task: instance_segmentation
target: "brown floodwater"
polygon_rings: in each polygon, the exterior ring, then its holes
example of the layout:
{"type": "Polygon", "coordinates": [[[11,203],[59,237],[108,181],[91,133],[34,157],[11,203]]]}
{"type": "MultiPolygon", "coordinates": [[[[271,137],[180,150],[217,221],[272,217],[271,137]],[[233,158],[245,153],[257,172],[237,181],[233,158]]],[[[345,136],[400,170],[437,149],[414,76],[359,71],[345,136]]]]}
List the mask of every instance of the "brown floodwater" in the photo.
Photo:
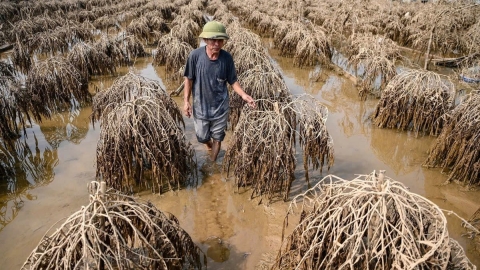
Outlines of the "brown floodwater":
{"type": "MultiPolygon", "coordinates": [[[[18,173],[15,180],[0,182],[0,269],[19,269],[44,234],[61,219],[67,217],[88,203],[87,183],[95,179],[95,152],[101,126],[97,123],[94,128],[89,120],[91,106],[76,111],[61,114],[40,124],[34,124],[27,129],[27,136],[20,139],[24,144],[17,144],[16,166],[18,173]]],[[[286,82],[293,94],[311,94],[329,109],[329,116],[327,122],[328,130],[334,141],[335,163],[329,171],[309,173],[312,185],[330,173],[346,179],[353,179],[358,174],[367,174],[375,170],[385,170],[389,177],[402,182],[414,192],[426,197],[444,209],[451,210],[467,220],[480,206],[480,192],[454,184],[443,185],[447,178],[439,169],[428,169],[421,166],[435,138],[428,136],[416,138],[413,133],[374,128],[369,118],[378,100],[360,101],[352,81],[346,76],[325,70],[321,81],[313,82],[309,79],[315,68],[293,68],[292,59],[280,57],[271,49],[271,54],[284,75],[286,82]]],[[[185,117],[186,135],[195,148],[199,175],[199,185],[160,195],[146,191],[136,195],[141,199],[151,201],[161,210],[175,215],[183,227],[207,256],[209,269],[266,269],[280,248],[282,228],[288,202],[278,201],[268,204],[259,204],[258,199],[250,199],[250,191],[235,188],[233,179],[221,171],[221,163],[231,136],[229,131],[216,165],[207,163],[207,152],[195,139],[192,120],[185,117]]],[[[470,260],[476,265],[480,265],[480,257],[473,241],[461,236],[465,232],[457,218],[448,216],[449,233],[465,249],[470,260]]],[[[151,66],[152,58],[143,58],[138,60],[133,71],[148,78],[161,81],[164,76],[164,68],[151,66]]],[[[298,163],[290,197],[307,190],[300,151],[296,151],[298,163]]],[[[110,86],[114,78],[95,78],[92,83],[101,89],[110,86]]],[[[169,91],[176,89],[177,83],[164,83],[169,91]]],[[[293,229],[296,220],[291,218],[287,233],[293,229]]],[[[119,69],[119,74],[125,74],[129,69],[119,69]]],[[[177,97],[176,101],[181,106],[181,98],[177,97]]]]}

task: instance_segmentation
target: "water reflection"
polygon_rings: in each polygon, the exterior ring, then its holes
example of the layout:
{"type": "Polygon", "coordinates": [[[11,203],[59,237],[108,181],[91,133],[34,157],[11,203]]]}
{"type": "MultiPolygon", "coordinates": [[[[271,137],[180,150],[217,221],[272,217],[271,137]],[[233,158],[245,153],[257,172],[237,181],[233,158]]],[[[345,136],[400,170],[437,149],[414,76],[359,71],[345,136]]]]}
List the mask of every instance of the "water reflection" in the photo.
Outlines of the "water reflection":
{"type": "Polygon", "coordinates": [[[25,200],[35,200],[36,198],[29,194],[29,190],[39,186],[47,185],[53,181],[55,176],[55,167],[59,164],[59,159],[57,150],[62,142],[66,141],[76,144],[80,144],[87,135],[89,128],[89,119],[91,112],[91,107],[87,107],[62,113],[53,114],[51,119],[45,119],[39,125],[35,123],[28,127],[19,139],[12,141],[0,140],[0,231],[10,222],[14,219],[25,200]]]}
{"type": "Polygon", "coordinates": [[[372,136],[369,136],[370,145],[375,155],[394,170],[395,175],[403,175],[408,174],[418,169],[421,164],[425,161],[429,147],[434,139],[433,137],[419,137],[417,138],[408,132],[399,131],[372,127],[370,131],[372,136]]]}
{"type": "Polygon", "coordinates": [[[1,170],[9,173],[1,175],[0,188],[0,231],[12,220],[14,219],[19,210],[23,205],[24,199],[35,200],[33,196],[29,195],[28,190],[34,187],[42,185],[46,185],[53,181],[55,175],[54,168],[58,163],[58,157],[56,149],[47,144],[42,135],[37,135],[37,133],[41,134],[38,130],[38,126],[27,129],[27,135],[14,142],[10,142],[0,141],[0,152],[4,153],[1,157],[2,166],[5,167],[1,170]]]}
{"type": "Polygon", "coordinates": [[[46,140],[54,149],[58,148],[61,142],[68,141],[78,145],[85,137],[89,129],[89,119],[91,112],[91,107],[87,107],[69,112],[54,114],[51,119],[45,120],[41,123],[40,128],[46,140]]]}

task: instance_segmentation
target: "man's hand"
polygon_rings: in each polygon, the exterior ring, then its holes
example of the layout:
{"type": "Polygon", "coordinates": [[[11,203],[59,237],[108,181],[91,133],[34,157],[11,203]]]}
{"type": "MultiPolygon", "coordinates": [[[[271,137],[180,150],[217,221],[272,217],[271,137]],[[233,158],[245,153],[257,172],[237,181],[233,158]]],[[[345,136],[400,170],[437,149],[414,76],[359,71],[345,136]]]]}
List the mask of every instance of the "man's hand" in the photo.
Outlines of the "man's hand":
{"type": "Polygon", "coordinates": [[[189,101],[185,101],[184,104],[183,109],[185,116],[189,117],[190,118],[192,114],[192,109],[189,101]]]}
{"type": "Polygon", "coordinates": [[[255,108],[255,102],[253,98],[251,96],[244,92],[240,85],[238,81],[237,81],[232,84],[232,86],[233,90],[239,95],[240,95],[245,102],[252,108],[255,108]]]}
{"type": "Polygon", "coordinates": [[[244,94],[243,96],[242,94],[242,98],[251,108],[255,108],[256,106],[255,107],[255,102],[253,98],[249,95],[248,94],[244,94]]]}

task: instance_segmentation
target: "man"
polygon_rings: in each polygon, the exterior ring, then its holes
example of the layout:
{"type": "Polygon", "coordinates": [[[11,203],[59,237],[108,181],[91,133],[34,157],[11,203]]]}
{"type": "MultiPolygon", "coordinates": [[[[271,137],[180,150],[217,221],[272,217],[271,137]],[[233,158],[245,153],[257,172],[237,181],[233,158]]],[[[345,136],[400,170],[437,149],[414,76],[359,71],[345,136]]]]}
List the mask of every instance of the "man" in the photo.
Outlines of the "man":
{"type": "Polygon", "coordinates": [[[221,48],[229,38],[224,25],[216,21],[211,21],[206,23],[200,36],[205,41],[206,45],[196,49],[191,52],[188,58],[184,74],[185,78],[184,87],[184,113],[188,118],[193,114],[194,123],[197,140],[206,145],[207,149],[211,150],[210,159],[215,162],[225,135],[225,130],[227,126],[229,107],[229,96],[226,82],[229,83],[237,94],[252,107],[255,107],[254,99],[243,91],[237,80],[236,72],[232,56],[221,48]],[[193,111],[190,102],[190,97],[193,92],[193,111]]]}

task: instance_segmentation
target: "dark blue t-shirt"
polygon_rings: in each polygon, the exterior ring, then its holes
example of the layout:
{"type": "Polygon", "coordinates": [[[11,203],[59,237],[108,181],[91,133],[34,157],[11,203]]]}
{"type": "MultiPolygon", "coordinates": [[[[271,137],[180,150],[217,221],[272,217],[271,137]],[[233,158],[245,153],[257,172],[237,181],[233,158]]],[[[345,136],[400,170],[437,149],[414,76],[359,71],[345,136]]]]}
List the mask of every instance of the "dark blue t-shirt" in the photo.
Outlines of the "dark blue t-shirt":
{"type": "Polygon", "coordinates": [[[193,97],[193,116],[198,119],[209,120],[213,120],[223,117],[229,110],[229,97],[226,83],[232,84],[238,81],[232,56],[227,52],[221,49],[217,60],[210,60],[206,53],[206,47],[203,46],[192,51],[188,58],[184,74],[184,76],[193,81],[192,93],[193,97]]]}

